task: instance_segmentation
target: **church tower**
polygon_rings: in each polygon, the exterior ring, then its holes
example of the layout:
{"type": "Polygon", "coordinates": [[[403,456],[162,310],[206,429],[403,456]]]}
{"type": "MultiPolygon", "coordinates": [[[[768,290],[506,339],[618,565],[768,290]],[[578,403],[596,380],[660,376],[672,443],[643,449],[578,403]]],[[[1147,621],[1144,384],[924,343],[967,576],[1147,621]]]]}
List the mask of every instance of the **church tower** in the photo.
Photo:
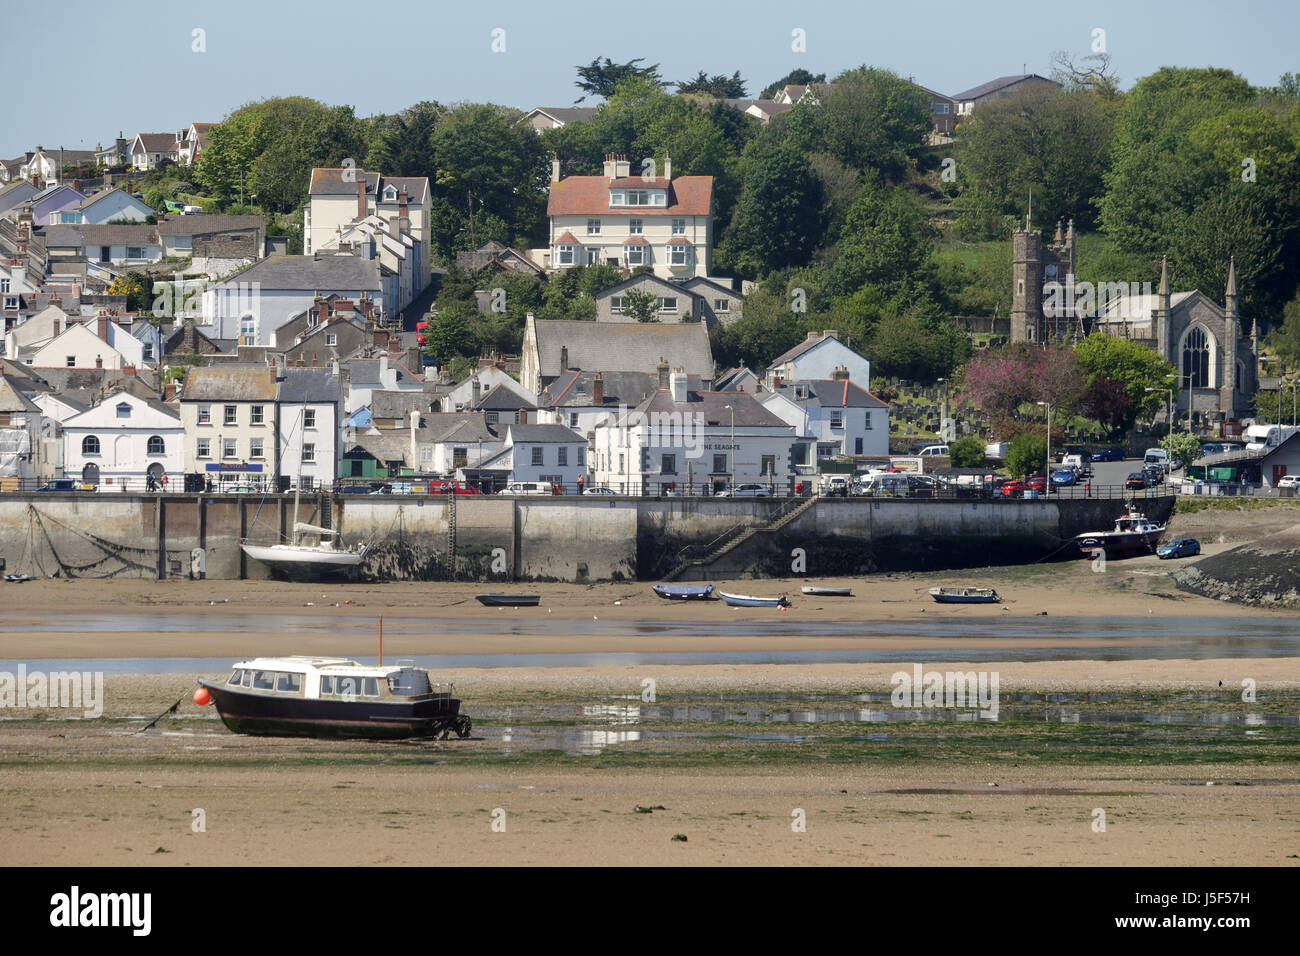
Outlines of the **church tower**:
{"type": "Polygon", "coordinates": [[[1059,221],[1051,245],[1045,245],[1027,215],[1024,228],[1013,231],[1013,296],[1011,314],[1011,341],[1042,343],[1067,340],[1080,335],[1083,331],[1075,303],[1075,233],[1072,219],[1066,232],[1059,221]]]}

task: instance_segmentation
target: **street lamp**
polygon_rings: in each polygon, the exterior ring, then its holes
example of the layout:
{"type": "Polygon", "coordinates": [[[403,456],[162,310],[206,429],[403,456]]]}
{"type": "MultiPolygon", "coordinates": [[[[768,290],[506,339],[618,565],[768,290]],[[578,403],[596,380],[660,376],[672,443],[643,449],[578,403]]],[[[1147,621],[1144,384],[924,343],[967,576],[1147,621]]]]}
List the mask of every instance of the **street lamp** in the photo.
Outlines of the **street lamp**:
{"type": "Polygon", "coordinates": [[[723,407],[730,411],[731,421],[730,430],[730,446],[728,455],[730,466],[730,491],[734,496],[735,490],[735,455],[734,408],[732,405],[728,404],[723,407]]]}
{"type": "Polygon", "coordinates": [[[1051,403],[1039,401],[1036,405],[1047,407],[1047,433],[1046,440],[1047,448],[1045,460],[1045,471],[1044,496],[1048,495],[1050,490],[1051,436],[1051,403]]]}
{"type": "Polygon", "coordinates": [[[1173,387],[1165,389],[1147,387],[1143,390],[1148,393],[1153,392],[1166,391],[1168,396],[1167,407],[1168,432],[1172,435],[1174,428],[1174,422],[1172,417],[1173,401],[1173,387]]]}

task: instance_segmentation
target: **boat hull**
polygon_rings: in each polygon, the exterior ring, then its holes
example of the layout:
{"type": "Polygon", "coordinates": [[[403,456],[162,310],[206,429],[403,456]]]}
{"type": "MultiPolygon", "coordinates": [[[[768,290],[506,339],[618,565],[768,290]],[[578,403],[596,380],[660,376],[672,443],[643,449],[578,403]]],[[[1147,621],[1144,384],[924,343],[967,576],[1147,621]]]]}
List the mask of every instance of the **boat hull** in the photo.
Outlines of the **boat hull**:
{"type": "Polygon", "coordinates": [[[1108,555],[1120,556],[1155,552],[1161,532],[1125,533],[1120,534],[1103,532],[1079,535],[1076,539],[1079,550],[1087,556],[1100,549],[1108,555]]]}
{"type": "Polygon", "coordinates": [[[997,592],[992,590],[988,593],[967,593],[945,592],[941,589],[935,588],[929,590],[929,594],[937,603],[952,604],[990,604],[999,602],[1001,599],[997,592]]]}
{"type": "Polygon", "coordinates": [[[790,606],[784,595],[777,598],[764,598],[742,595],[735,595],[722,591],[717,592],[723,601],[730,606],[749,607],[777,607],[790,606]]]}
{"type": "Polygon", "coordinates": [[[801,586],[801,592],[807,595],[816,596],[852,596],[851,588],[845,587],[841,588],[833,587],[807,586],[801,586]]]}
{"type": "Polygon", "coordinates": [[[225,726],[233,732],[247,735],[324,738],[352,738],[388,740],[435,737],[456,728],[459,716],[460,701],[448,695],[438,694],[407,700],[390,701],[375,699],[348,700],[296,698],[230,689],[227,685],[199,681],[208,691],[225,726]]]}
{"type": "Polygon", "coordinates": [[[669,600],[713,600],[714,585],[699,586],[683,585],[654,585],[651,590],[661,598],[669,600]]]}
{"type": "Polygon", "coordinates": [[[262,546],[245,544],[241,546],[246,555],[267,565],[274,575],[290,580],[320,580],[327,577],[354,577],[365,556],[365,551],[358,552],[323,550],[308,547],[287,545],[262,546]]]}
{"type": "Polygon", "coordinates": [[[540,595],[506,595],[485,594],[476,596],[476,600],[485,606],[500,607],[525,607],[538,606],[540,601],[540,595]]]}

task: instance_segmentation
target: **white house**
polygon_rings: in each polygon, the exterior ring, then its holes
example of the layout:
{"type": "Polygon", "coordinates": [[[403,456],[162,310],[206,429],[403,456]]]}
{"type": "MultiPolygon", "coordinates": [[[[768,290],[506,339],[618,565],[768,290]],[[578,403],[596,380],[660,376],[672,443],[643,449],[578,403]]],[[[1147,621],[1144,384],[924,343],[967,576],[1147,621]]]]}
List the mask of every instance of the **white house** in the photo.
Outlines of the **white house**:
{"type": "Polygon", "coordinates": [[[846,369],[849,380],[863,389],[870,389],[870,362],[842,342],[835,331],[829,330],[821,333],[809,332],[803,342],[774,359],[768,366],[765,385],[772,390],[778,383],[793,381],[830,380],[838,368],[846,369]]]}
{"type": "Polygon", "coordinates": [[[278,473],[280,443],[276,425],[277,383],[275,369],[265,365],[229,365],[191,368],[180,396],[181,418],[185,433],[184,469],[187,474],[199,474],[211,480],[229,479],[259,483],[267,482],[278,473]]]}
{"type": "Polygon", "coordinates": [[[340,475],[342,454],[343,388],[337,371],[330,369],[306,368],[283,368],[280,372],[277,400],[277,415],[279,439],[279,473],[302,487],[330,488],[340,475]]]}
{"type": "Polygon", "coordinates": [[[383,354],[375,358],[354,359],[347,361],[348,379],[348,389],[346,401],[346,413],[350,415],[359,409],[369,407],[372,393],[376,391],[404,391],[421,394],[424,388],[422,380],[409,370],[401,361],[383,354]]]}
{"type": "Polygon", "coordinates": [[[18,360],[27,365],[40,368],[119,369],[144,364],[144,342],[132,335],[129,328],[112,321],[104,314],[95,320],[84,324],[71,324],[59,335],[38,347],[19,349],[18,360]]]}
{"type": "Polygon", "coordinates": [[[103,491],[145,491],[151,474],[156,482],[165,474],[169,477],[169,490],[184,490],[181,480],[184,464],[184,430],[177,412],[160,402],[145,400],[125,390],[109,394],[100,404],[63,421],[64,474],[97,486],[103,491]]]}
{"type": "MultiPolygon", "coordinates": [[[[203,294],[204,333],[214,339],[238,338],[243,345],[270,345],[273,332],[311,307],[318,297],[334,295],[359,302],[363,294],[370,298],[379,298],[383,290],[378,260],[349,255],[321,255],[317,256],[272,256],[209,287],[203,294]]],[[[383,297],[380,315],[394,314],[395,302],[383,297]]]]}
{"type": "Polygon", "coordinates": [[[799,434],[816,438],[818,458],[841,455],[864,456],[887,456],[889,452],[889,406],[849,380],[842,368],[837,374],[841,377],[826,381],[818,380],[787,383],[772,392],[757,396],[760,403],[777,417],[796,428],[799,434]]]}
{"type": "Polygon", "coordinates": [[[50,305],[30,316],[27,320],[9,330],[5,337],[5,358],[12,360],[18,360],[21,353],[25,351],[30,355],[37,349],[64,332],[67,327],[75,322],[59,306],[50,305]]]}
{"type": "Polygon", "coordinates": [[[603,175],[561,178],[559,159],[553,160],[548,202],[549,248],[530,252],[537,264],[554,271],[585,265],[610,263],[631,269],[646,265],[662,278],[684,278],[709,275],[713,235],[713,178],[709,176],[684,176],[672,179],[671,158],[665,157],[661,176],[653,167],[633,169],[625,156],[606,155],[603,175]]]}
{"type": "Polygon", "coordinates": [[[627,493],[673,491],[712,495],[734,485],[759,482],[776,494],[789,492],[793,476],[810,470],[812,441],[743,392],[689,392],[687,375],[679,371],[670,374],[670,389],[660,390],[625,415],[596,427],[593,445],[591,483],[627,493]]]}
{"type": "Polygon", "coordinates": [[[132,142],[128,151],[133,168],[137,171],[148,171],[159,167],[164,161],[179,162],[180,137],[178,133],[139,133],[132,142]]]}
{"type": "Polygon", "coordinates": [[[156,212],[140,200],[136,199],[126,187],[99,191],[76,206],[51,214],[50,224],[79,224],[102,225],[112,221],[127,220],[137,223],[143,223],[156,212]]]}
{"type": "Polygon", "coordinates": [[[464,468],[476,468],[502,451],[504,447],[504,437],[488,428],[483,413],[436,413],[420,416],[421,425],[415,432],[416,453],[414,457],[421,474],[451,475],[464,468]]]}
{"type": "Polygon", "coordinates": [[[443,405],[443,411],[460,411],[477,407],[483,396],[497,386],[501,386],[513,392],[520,398],[527,401],[535,401],[536,396],[508,374],[495,366],[484,366],[448,390],[443,405]]]}
{"type": "Polygon", "coordinates": [[[484,460],[477,470],[487,472],[504,472],[510,482],[539,482],[562,486],[571,493],[576,489],[578,476],[587,474],[587,441],[581,436],[561,425],[527,425],[511,424],[506,427],[504,447],[500,453],[484,460]]]}

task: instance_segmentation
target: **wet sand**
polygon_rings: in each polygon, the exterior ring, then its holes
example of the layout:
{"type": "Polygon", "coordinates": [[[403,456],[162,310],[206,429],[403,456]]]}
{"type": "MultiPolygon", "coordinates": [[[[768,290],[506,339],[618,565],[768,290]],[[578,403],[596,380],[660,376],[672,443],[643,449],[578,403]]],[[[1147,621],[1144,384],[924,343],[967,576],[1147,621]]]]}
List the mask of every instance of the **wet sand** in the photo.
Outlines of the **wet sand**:
{"type": "MultiPolygon", "coordinates": [[[[663,602],[642,583],[579,585],[406,584],[330,586],[249,582],[43,581],[0,588],[0,659],[143,657],[237,657],[254,654],[355,652],[359,634],[381,615],[430,621],[429,632],[385,635],[385,655],[874,648],[898,653],[884,663],[458,668],[450,675],[479,727],[473,739],[412,745],[250,738],[233,735],[187,698],[197,674],[107,675],[104,720],[70,722],[62,712],[29,712],[0,724],[0,865],[515,864],[762,864],[1217,865],[1295,865],[1300,859],[1300,768],[1292,754],[1295,728],[1196,728],[1043,724],[853,729],[813,723],[799,726],[802,743],[737,734],[736,727],[689,725],[680,740],[629,737],[590,756],[504,749],[513,707],[558,710],[557,726],[598,726],[577,713],[590,702],[636,699],[650,677],[661,701],[791,694],[848,695],[889,689],[889,677],[919,649],[943,651],[945,660],[926,669],[998,671],[1003,692],[1135,694],[1157,712],[1175,705],[1159,695],[1195,692],[1223,711],[1238,711],[1241,680],[1253,679],[1264,694],[1300,689],[1300,658],[1017,661],[1020,637],[980,638],[979,649],[1006,649],[1005,660],[962,663],[961,621],[1162,616],[1198,622],[1221,617],[1279,622],[1296,618],[1185,595],[1171,587],[1168,563],[1140,558],[1092,575],[1087,563],[853,580],[855,598],[805,599],[796,580],[724,583],[745,593],[788,593],[796,606],[788,611],[663,602]],[[809,637],[799,634],[802,621],[951,622],[954,636],[809,637]],[[625,621],[691,621],[699,624],[668,635],[565,634],[562,623],[593,619],[625,621]],[[924,595],[931,585],[991,583],[1004,594],[1006,607],[941,607],[924,595]],[[475,633],[472,623],[489,615],[558,622],[542,635],[475,633]],[[543,594],[538,609],[486,610],[472,600],[484,590],[543,594]],[[166,633],[147,624],[170,613],[201,614],[212,622],[202,633],[166,633]],[[782,624],[781,633],[718,637],[709,625],[740,620],[782,624]],[[59,625],[62,616],[121,618],[126,630],[95,633],[59,625]],[[234,633],[222,628],[231,615],[265,615],[266,628],[234,633]],[[276,618],[320,619],[320,632],[277,633],[276,618]],[[179,715],[140,735],[138,728],[180,696],[179,715]],[[467,625],[461,633],[437,635],[439,619],[467,625]],[[340,619],[357,627],[350,635],[329,630],[340,619]],[[195,809],[202,809],[206,832],[195,832],[195,809]],[[1099,808],[1106,813],[1105,833],[1094,828],[1099,808]],[[791,829],[801,809],[804,832],[791,829]]],[[[1089,638],[1099,651],[1133,638],[1089,638]]]]}

